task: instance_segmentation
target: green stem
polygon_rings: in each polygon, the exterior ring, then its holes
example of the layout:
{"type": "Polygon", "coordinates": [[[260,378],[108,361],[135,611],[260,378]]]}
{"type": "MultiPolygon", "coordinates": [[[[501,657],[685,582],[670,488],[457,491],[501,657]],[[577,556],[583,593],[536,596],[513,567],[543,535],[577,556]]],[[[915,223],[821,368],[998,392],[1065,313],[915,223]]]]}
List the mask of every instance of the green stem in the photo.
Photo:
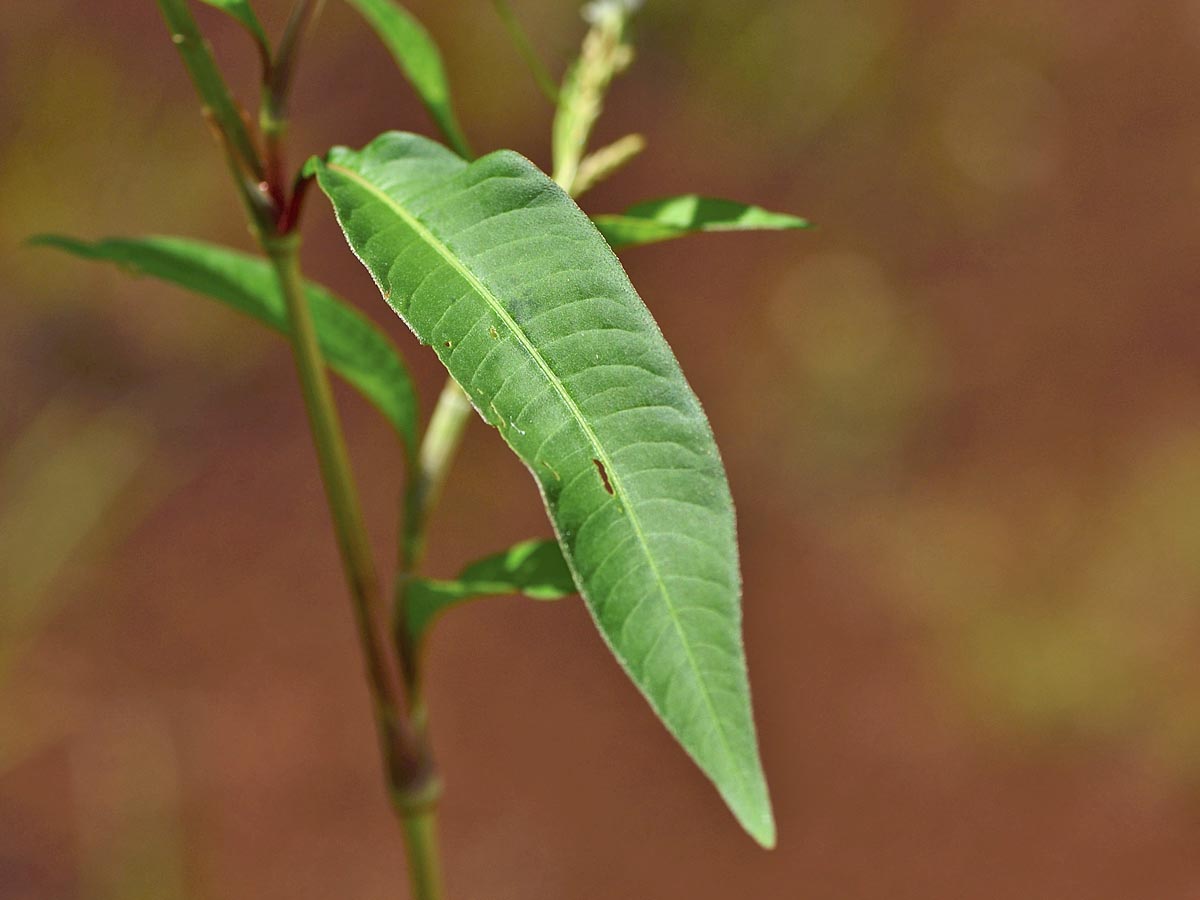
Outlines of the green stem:
{"type": "Polygon", "coordinates": [[[262,169],[257,150],[245,122],[242,110],[228,89],[215,63],[208,45],[201,34],[185,0],[157,0],[161,12],[184,64],[204,105],[205,113],[222,135],[230,148],[233,162],[245,167],[246,172],[258,178],[262,177],[262,169]]]}
{"type": "MultiPolygon", "coordinates": [[[[265,170],[236,102],[232,98],[184,0],[156,0],[205,107],[205,113],[224,147],[231,172],[245,203],[254,233],[272,264],[287,312],[294,360],[358,630],[390,794],[402,825],[412,879],[414,900],[442,900],[436,837],[436,807],[440,786],[426,737],[423,704],[410,707],[408,715],[395,677],[392,652],[375,616],[381,607],[380,585],[342,428],[318,340],[298,262],[299,237],[293,232],[306,181],[299,178],[289,198],[282,183],[282,143],[287,129],[286,104],[296,45],[322,0],[299,0],[290,20],[281,59],[265,90],[262,122],[270,150],[271,185],[259,189],[265,170]]],[[[424,480],[426,496],[436,496],[445,472],[424,480]]],[[[420,693],[409,687],[408,665],[401,665],[405,691],[417,699],[420,693]]],[[[434,433],[446,432],[440,424],[434,433]]]]}
{"type": "Polygon", "coordinates": [[[408,860],[412,898],[416,900],[442,900],[444,893],[441,871],[439,863],[440,855],[437,834],[436,814],[432,808],[421,812],[412,813],[402,819],[404,837],[408,860]]]}
{"type": "Polygon", "coordinates": [[[417,572],[423,560],[426,542],[426,532],[429,520],[440,495],[472,409],[468,398],[453,378],[447,378],[419,449],[416,470],[411,477],[405,503],[406,514],[401,566],[404,572],[411,575],[417,572]]]}
{"type": "Polygon", "coordinates": [[[294,236],[263,239],[263,246],[275,268],[291,324],[293,350],[321,472],[350,589],[375,708],[376,719],[393,800],[403,828],[415,900],[438,900],[442,896],[435,835],[436,803],[440,788],[425,735],[423,707],[411,705],[405,718],[388,663],[386,647],[374,615],[379,606],[378,581],[337,411],[304,292],[297,259],[298,239],[294,236]]]}
{"type": "Polygon", "coordinates": [[[285,182],[285,165],[284,146],[288,125],[288,104],[301,41],[322,8],[323,0],[298,0],[289,17],[277,52],[265,74],[259,116],[259,125],[264,145],[264,179],[271,197],[278,209],[284,209],[287,202],[287,186],[285,182]]]}
{"type": "Polygon", "coordinates": [[[379,584],[359,499],[349,462],[349,457],[298,266],[298,237],[291,235],[282,237],[263,237],[262,245],[273,265],[285,302],[290,325],[292,349],[344,570],[351,593],[372,687],[380,706],[395,709],[396,692],[386,664],[386,655],[374,618],[374,610],[379,608],[379,584]]]}
{"type": "Polygon", "coordinates": [[[569,194],[574,195],[579,167],[586,150],[594,126],[601,113],[605,95],[613,78],[627,67],[632,59],[632,51],[625,39],[628,11],[623,5],[611,5],[604,9],[585,36],[579,58],[568,72],[560,92],[552,133],[553,179],[569,194]]]}
{"type": "Polygon", "coordinates": [[[424,558],[428,525],[464,433],[472,408],[468,398],[453,378],[447,378],[419,449],[415,470],[410,475],[404,499],[405,511],[399,570],[396,585],[394,632],[410,718],[419,740],[425,742],[427,730],[427,708],[424,696],[421,661],[417,647],[409,631],[407,611],[407,588],[411,580],[418,575],[424,558]]]}

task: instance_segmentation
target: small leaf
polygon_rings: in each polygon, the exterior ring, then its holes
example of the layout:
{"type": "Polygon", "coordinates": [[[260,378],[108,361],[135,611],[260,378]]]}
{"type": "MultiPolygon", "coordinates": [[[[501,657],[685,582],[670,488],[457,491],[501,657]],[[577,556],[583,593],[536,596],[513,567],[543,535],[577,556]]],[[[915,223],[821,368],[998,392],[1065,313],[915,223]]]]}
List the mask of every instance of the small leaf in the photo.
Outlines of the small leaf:
{"type": "Polygon", "coordinates": [[[453,581],[414,579],[407,587],[407,624],[410,637],[417,646],[421,643],[434,619],[451,606],[480,597],[521,594],[536,600],[555,600],[574,594],[577,590],[570,571],[556,541],[530,540],[515,545],[506,551],[488,557],[469,566],[453,581]]]}
{"type": "MultiPolygon", "coordinates": [[[[46,235],[31,239],[32,244],[60,249],[81,258],[114,263],[131,273],[149,275],[223,302],[286,335],[290,332],[285,306],[269,262],[226,248],[184,238],[160,237],[103,240],[91,243],[60,236],[46,235]]],[[[329,366],[368,399],[396,429],[409,451],[416,443],[416,396],[406,367],[392,342],[360,312],[310,281],[306,289],[321,349],[329,366]]]]}
{"type": "Polygon", "coordinates": [[[448,79],[440,51],[428,32],[414,16],[394,0],[347,0],[369,23],[383,42],[413,87],[448,144],[462,157],[470,159],[474,155],[459,124],[452,105],[448,79]]]}
{"type": "Polygon", "coordinates": [[[725,474],[706,418],[658,327],[600,234],[560,187],[519,154],[502,150],[469,164],[431,141],[410,134],[388,133],[360,152],[338,147],[311,165],[353,250],[371,273],[388,303],[438,356],[484,418],[495,427],[535,477],[574,579],[606,641],[658,715],[712,780],[741,823],[761,844],[773,844],[774,826],[756,744],[740,629],[740,581],[733,509],[725,474]]]}
{"type": "Polygon", "coordinates": [[[269,57],[269,42],[265,32],[250,3],[246,0],[202,0],[207,4],[223,11],[241,24],[256,42],[265,59],[269,57]]]}
{"type": "Polygon", "coordinates": [[[617,248],[652,243],[699,232],[725,231],[801,229],[812,227],[808,220],[787,214],[771,212],[762,208],[733,201],[711,198],[690,194],[636,204],[621,215],[596,215],[593,220],[612,248],[617,248]]]}

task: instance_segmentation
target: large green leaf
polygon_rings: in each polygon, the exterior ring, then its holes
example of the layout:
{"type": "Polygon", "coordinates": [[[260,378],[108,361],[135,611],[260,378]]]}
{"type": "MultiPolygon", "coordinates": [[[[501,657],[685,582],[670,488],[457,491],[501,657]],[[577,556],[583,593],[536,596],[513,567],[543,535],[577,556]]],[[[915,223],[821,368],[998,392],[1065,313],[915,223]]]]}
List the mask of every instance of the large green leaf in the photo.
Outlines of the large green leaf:
{"type": "Polygon", "coordinates": [[[774,841],[774,826],[756,744],[740,631],[740,584],[733,507],[721,462],[707,420],[660,331],[597,230],[558,186],[520,155],[503,150],[469,164],[433,142],[410,134],[388,133],[360,152],[338,147],[310,165],[333,204],[351,247],[372,274],[386,299],[423,342],[430,345],[485,419],[497,428],[535,477],[578,587],[614,653],[665,723],[710,777],[746,829],[765,846],[774,841]]]}
{"type": "Polygon", "coordinates": [[[812,227],[807,220],[787,214],[772,212],[759,207],[733,201],[703,197],[692,194],[651,201],[635,205],[619,215],[597,215],[592,219],[612,248],[618,248],[652,243],[699,232],[724,231],[800,229],[812,227]]]}
{"type": "MultiPolygon", "coordinates": [[[[131,273],[150,275],[220,301],[287,335],[290,331],[285,306],[270,264],[265,260],[211,244],[175,237],[153,237],[102,240],[90,243],[66,237],[46,235],[33,238],[31,243],[58,248],[81,258],[114,263],[131,273]]],[[[416,446],[416,395],[405,366],[392,342],[362,314],[311,281],[305,286],[322,352],[329,366],[373,403],[399,433],[409,450],[416,446]]]]}
{"type": "Polygon", "coordinates": [[[390,52],[447,141],[459,155],[468,158],[474,156],[459,124],[452,105],[448,79],[440,51],[428,32],[414,16],[393,0],[347,0],[371,25],[390,52]]]}
{"type": "Polygon", "coordinates": [[[531,540],[517,544],[505,551],[485,558],[468,566],[453,580],[415,579],[409,583],[404,595],[407,603],[407,625],[411,639],[419,645],[435,618],[448,608],[476,598],[514,594],[522,594],[536,600],[556,600],[576,592],[575,582],[556,541],[531,540]]]}
{"type": "Polygon", "coordinates": [[[269,54],[269,42],[261,24],[248,0],[202,0],[207,4],[223,11],[241,24],[255,40],[263,54],[269,54]]]}

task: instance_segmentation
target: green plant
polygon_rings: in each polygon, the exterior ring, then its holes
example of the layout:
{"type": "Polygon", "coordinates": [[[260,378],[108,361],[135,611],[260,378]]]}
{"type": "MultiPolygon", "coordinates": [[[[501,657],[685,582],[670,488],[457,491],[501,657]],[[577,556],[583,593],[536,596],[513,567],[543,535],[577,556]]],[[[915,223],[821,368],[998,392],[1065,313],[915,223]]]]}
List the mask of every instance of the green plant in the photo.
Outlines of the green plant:
{"type": "Polygon", "coordinates": [[[389,131],[358,152],[338,146],[292,175],[285,167],[288,98],[301,43],[321,3],[297,0],[278,45],[271,46],[248,0],[204,0],[238,20],[255,43],[263,67],[257,132],[225,84],[185,0],[156,0],[198,93],[265,259],[182,238],[109,239],[92,243],[46,235],[35,242],[164,279],[247,312],[290,338],[363,649],[389,789],[406,837],[414,897],[442,896],[434,819],[440,788],[428,735],[422,661],[429,627],[447,608],[475,597],[512,593],[548,600],[579,592],[613,653],[666,725],[715,785],[743,827],[763,846],[773,846],[775,830],[756,743],[740,630],[740,580],[732,500],[708,422],[668,346],[610,248],[626,248],[700,231],[805,227],[804,220],[737,203],[686,195],[637,205],[620,215],[586,216],[572,199],[625,164],[644,146],[637,134],[589,152],[590,137],[609,84],[633,59],[628,34],[633,0],[598,0],[584,7],[589,26],[579,57],[556,88],[503,0],[495,5],[542,90],[555,103],[552,179],[516,153],[502,150],[476,159],[456,118],[440,53],[422,26],[393,0],[349,0],[382,38],[437,125],[446,145],[412,134],[389,131]],[[558,540],[525,543],[466,567],[453,581],[429,579],[422,569],[427,528],[473,406],[532,471],[558,540]],[[314,182],[329,197],[347,240],[393,309],[444,364],[450,376],[425,429],[419,427],[416,397],[399,351],[365,317],[321,287],[303,280],[298,263],[300,212],[314,182]],[[394,427],[408,462],[399,562],[390,599],[376,573],[326,365],[366,396],[394,427]],[[391,609],[391,628],[380,623],[386,606],[391,609]]]}

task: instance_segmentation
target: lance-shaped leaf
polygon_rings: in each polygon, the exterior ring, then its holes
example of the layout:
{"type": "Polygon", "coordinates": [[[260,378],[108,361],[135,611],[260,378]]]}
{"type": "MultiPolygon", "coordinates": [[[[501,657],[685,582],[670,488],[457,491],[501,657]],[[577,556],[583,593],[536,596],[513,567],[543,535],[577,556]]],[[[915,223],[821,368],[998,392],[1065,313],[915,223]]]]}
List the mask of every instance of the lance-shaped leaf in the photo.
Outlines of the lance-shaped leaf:
{"type": "Polygon", "coordinates": [[[473,154],[453,109],[448,79],[440,51],[428,32],[414,16],[393,0],[347,0],[369,23],[383,42],[406,77],[447,141],[460,156],[471,158],[473,154]]]}
{"type": "Polygon", "coordinates": [[[531,540],[517,544],[505,551],[485,558],[466,567],[455,580],[414,579],[406,589],[408,635],[414,644],[420,645],[434,619],[450,607],[480,597],[522,594],[536,600],[555,600],[576,593],[575,582],[556,541],[531,540]]]}
{"type": "Polygon", "coordinates": [[[389,133],[359,152],[340,147],[310,164],[331,201],[351,247],[375,278],[384,296],[422,342],[430,345],[485,419],[497,428],[535,477],[576,583],[610,647],[657,713],[715,784],[739,820],[764,846],[773,843],[774,828],[755,738],[740,630],[740,583],[733,508],[724,472],[707,420],[661,333],[618,262],[590,221],[553,181],[516,153],[500,150],[469,165],[443,147],[415,135],[389,133]]]}
{"type": "Polygon", "coordinates": [[[265,32],[250,3],[246,0],[202,0],[207,4],[221,10],[237,21],[253,37],[265,59],[269,57],[269,42],[265,32]]]}
{"type": "MultiPolygon", "coordinates": [[[[290,331],[285,305],[270,264],[265,260],[212,244],[175,237],[152,237],[102,240],[92,243],[61,236],[41,236],[31,239],[33,244],[58,248],[81,258],[114,263],[131,273],[149,275],[222,302],[286,335],[290,331]]],[[[396,429],[409,451],[414,447],[417,417],[415,393],[406,367],[392,342],[358,311],[312,282],[306,283],[306,291],[322,352],[329,366],[368,399],[396,429]]]]}
{"type": "Polygon", "coordinates": [[[640,203],[617,215],[598,215],[593,217],[594,222],[613,249],[657,242],[698,232],[801,229],[812,227],[807,220],[792,215],[768,211],[762,208],[733,201],[703,197],[691,194],[640,203]]]}

